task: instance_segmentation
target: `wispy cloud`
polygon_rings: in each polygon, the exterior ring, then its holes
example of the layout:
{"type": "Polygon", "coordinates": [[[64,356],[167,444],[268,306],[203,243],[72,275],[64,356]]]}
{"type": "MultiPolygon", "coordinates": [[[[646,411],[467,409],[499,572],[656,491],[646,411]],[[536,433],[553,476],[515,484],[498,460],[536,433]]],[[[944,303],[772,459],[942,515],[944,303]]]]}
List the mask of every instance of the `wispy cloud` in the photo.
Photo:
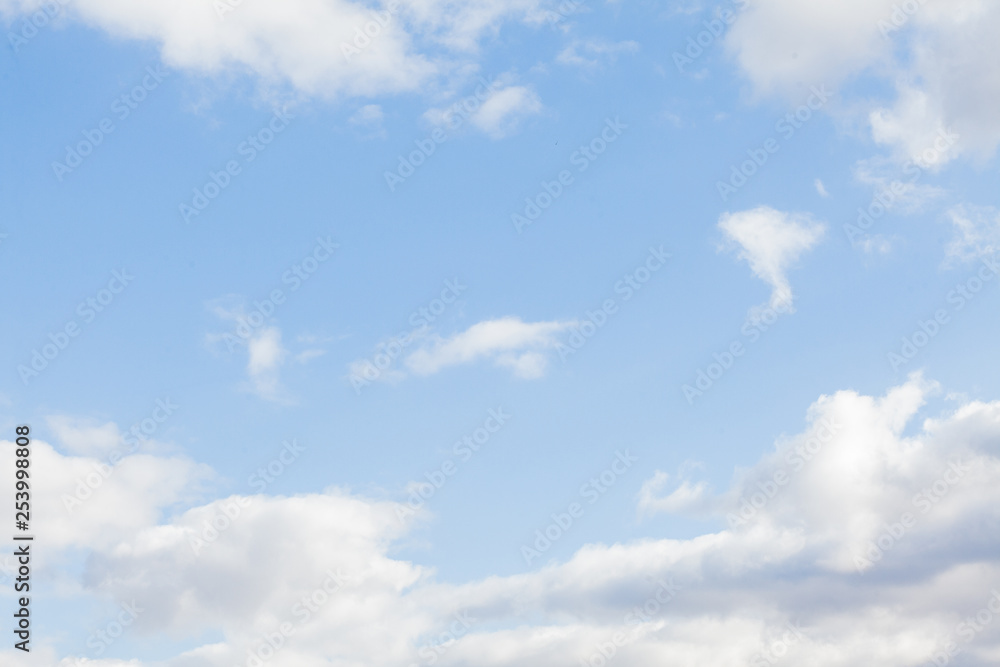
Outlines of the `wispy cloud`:
{"type": "Polygon", "coordinates": [[[976,206],[965,204],[953,207],[947,211],[947,216],[953,227],[955,235],[945,248],[946,264],[973,261],[985,256],[995,255],[1000,249],[1000,210],[991,206],[976,206]]]}

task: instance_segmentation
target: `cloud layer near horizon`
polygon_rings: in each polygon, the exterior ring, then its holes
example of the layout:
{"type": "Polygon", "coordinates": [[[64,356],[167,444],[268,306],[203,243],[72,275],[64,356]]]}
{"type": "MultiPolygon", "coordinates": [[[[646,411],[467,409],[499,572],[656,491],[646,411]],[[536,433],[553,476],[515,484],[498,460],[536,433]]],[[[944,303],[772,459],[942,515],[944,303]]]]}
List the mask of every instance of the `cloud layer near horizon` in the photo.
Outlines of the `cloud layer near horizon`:
{"type": "MultiPolygon", "coordinates": [[[[738,472],[731,489],[715,497],[703,489],[671,500],[663,474],[653,478],[639,498],[642,512],[683,511],[717,515],[721,530],[690,539],[650,539],[624,544],[582,546],[571,559],[513,576],[492,577],[459,585],[436,582],[433,571],[390,556],[392,545],[410,529],[397,519],[398,502],[361,497],[343,489],[293,496],[237,495],[160,517],[209,471],[192,464],[146,455],[130,455],[121,463],[146,470],[141,486],[134,475],[114,474],[71,517],[59,500],[97,461],[63,454],[42,442],[36,443],[35,457],[50,473],[39,479],[37,531],[52,547],[90,551],[81,594],[136,602],[144,609],[131,633],[196,637],[207,627],[225,638],[161,663],[173,667],[231,667],[265,644],[263,637],[288,623],[295,632],[267,663],[278,667],[328,664],[371,665],[427,664],[428,654],[442,665],[564,665],[590,659],[619,634],[615,665],[744,665],[778,646],[789,664],[843,666],[871,662],[918,666],[952,640],[970,665],[992,664],[1000,653],[1000,620],[968,635],[963,619],[989,606],[992,588],[999,589],[1000,403],[966,402],[947,415],[912,423],[935,385],[916,376],[880,398],[845,390],[819,399],[809,408],[805,431],[782,439],[750,469],[738,472]],[[314,596],[326,600],[307,615],[296,603],[314,596]],[[126,520],[105,505],[136,508],[126,520]],[[223,527],[214,538],[205,527],[214,523],[223,527]]],[[[13,447],[3,442],[0,465],[9,465],[13,447]]],[[[4,652],[4,664],[27,664],[13,651],[4,652]]],[[[47,662],[32,656],[32,666],[60,664],[51,653],[47,662]]],[[[122,663],[98,660],[88,664],[106,667],[122,663]]]]}

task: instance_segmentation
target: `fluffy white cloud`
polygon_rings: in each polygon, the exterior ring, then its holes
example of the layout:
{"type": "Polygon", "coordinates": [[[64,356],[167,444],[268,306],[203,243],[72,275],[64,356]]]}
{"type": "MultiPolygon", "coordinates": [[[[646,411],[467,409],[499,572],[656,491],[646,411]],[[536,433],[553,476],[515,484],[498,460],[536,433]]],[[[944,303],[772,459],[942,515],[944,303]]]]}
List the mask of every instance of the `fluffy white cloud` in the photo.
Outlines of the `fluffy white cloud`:
{"type": "MultiPolygon", "coordinates": [[[[474,0],[458,3],[442,0],[415,0],[369,4],[347,0],[290,0],[277,4],[263,0],[179,0],[167,4],[153,0],[78,0],[67,5],[67,16],[119,38],[148,41],[160,45],[163,60],[169,67],[209,74],[231,71],[252,71],[267,85],[290,86],[301,93],[325,97],[366,96],[421,90],[427,83],[471,65],[480,40],[511,20],[537,25],[542,19],[541,0],[474,0]]],[[[46,0],[0,0],[0,12],[9,18],[29,14],[42,8],[46,0]]]]}
{"type": "MultiPolygon", "coordinates": [[[[804,432],[783,438],[751,468],[739,471],[731,488],[721,495],[693,494],[688,509],[717,514],[727,527],[690,539],[646,539],[624,544],[583,546],[570,560],[520,574],[455,584],[438,583],[430,571],[389,555],[410,524],[397,520],[397,503],[363,498],[338,490],[292,497],[236,496],[190,509],[162,523],[151,513],[126,526],[109,517],[80,529],[46,522],[37,531],[52,551],[71,543],[53,540],[66,528],[78,536],[71,544],[91,550],[83,585],[93,593],[136,602],[144,610],[130,632],[194,638],[217,632],[218,639],[156,664],[168,667],[229,667],[246,664],[249,651],[267,656],[274,667],[338,664],[371,666],[421,664],[507,666],[552,667],[594,660],[613,649],[619,666],[769,664],[766,652],[780,653],[785,663],[838,667],[867,663],[923,665],[952,641],[968,665],[992,665],[1000,654],[1000,591],[1000,501],[1000,403],[966,402],[944,416],[913,423],[935,385],[915,377],[878,398],[846,390],[819,399],[809,408],[804,432]],[[267,649],[268,635],[281,649],[267,649]]],[[[193,479],[195,471],[179,472],[159,462],[142,482],[102,512],[111,518],[133,503],[156,506],[147,496],[164,480],[193,479]]],[[[48,471],[72,467],[77,460],[35,443],[48,471]]],[[[55,655],[41,645],[29,664],[55,667],[55,655]]],[[[28,665],[17,651],[0,653],[3,664],[28,665]]],[[[13,443],[0,443],[0,465],[9,465],[13,443]]],[[[93,661],[97,667],[117,667],[121,663],[93,661]]],[[[69,486],[69,475],[61,475],[57,487],[69,486]]]]}
{"type": "Polygon", "coordinates": [[[875,141],[890,148],[899,161],[920,160],[933,149],[938,149],[932,166],[939,166],[964,153],[983,160],[992,156],[1000,142],[1000,119],[990,111],[1000,102],[1000,43],[994,38],[1000,28],[1000,6],[988,0],[956,0],[944,3],[921,0],[818,0],[807,4],[791,0],[758,0],[742,13],[726,37],[726,45],[760,94],[780,94],[796,100],[811,85],[825,84],[834,87],[865,74],[880,78],[895,89],[895,98],[887,103],[872,100],[869,95],[842,106],[867,115],[875,141]],[[953,146],[941,151],[941,134],[959,137],[953,146]]]}
{"type": "Polygon", "coordinates": [[[792,303],[792,291],[786,275],[787,270],[802,254],[816,245],[822,239],[826,228],[806,215],[781,212],[769,207],[760,207],[746,211],[722,214],[718,225],[729,241],[734,242],[740,246],[739,257],[748,263],[753,273],[772,287],[772,293],[769,305],[773,308],[792,303]]]}

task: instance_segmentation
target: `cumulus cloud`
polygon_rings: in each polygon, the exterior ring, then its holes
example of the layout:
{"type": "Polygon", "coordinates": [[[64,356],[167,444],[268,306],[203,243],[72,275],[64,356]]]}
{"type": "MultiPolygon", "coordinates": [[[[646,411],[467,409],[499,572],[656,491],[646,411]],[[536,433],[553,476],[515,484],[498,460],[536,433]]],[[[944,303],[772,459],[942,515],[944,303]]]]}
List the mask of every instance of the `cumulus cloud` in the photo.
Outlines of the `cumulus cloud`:
{"type": "MultiPolygon", "coordinates": [[[[481,39],[509,21],[538,25],[542,13],[541,0],[474,0],[457,4],[446,0],[369,4],[347,0],[289,0],[276,5],[265,0],[217,1],[183,0],[167,3],[145,0],[124,3],[113,0],[81,0],[68,5],[68,17],[118,38],[139,40],[160,46],[162,60],[170,67],[208,75],[230,72],[252,72],[267,86],[288,86],[303,94],[331,98],[347,96],[364,97],[421,90],[428,83],[475,64],[475,53],[481,39]]],[[[11,19],[42,9],[45,0],[0,0],[0,13],[11,19]]]]}
{"type": "Polygon", "coordinates": [[[790,0],[759,0],[740,15],[726,37],[726,46],[761,95],[777,94],[796,100],[808,86],[823,84],[835,87],[849,83],[863,74],[882,79],[894,90],[894,98],[887,103],[866,97],[855,99],[852,106],[868,115],[873,140],[890,148],[899,160],[920,160],[939,144],[932,166],[940,166],[964,153],[982,160],[993,156],[1000,141],[1000,120],[990,112],[1000,100],[1000,46],[994,38],[1000,28],[1000,6],[987,0],[958,0],[946,3],[887,0],[820,0],[806,4],[790,0]],[[939,150],[941,133],[958,138],[947,150],[939,150]]]}
{"type": "MultiPolygon", "coordinates": [[[[400,503],[361,497],[338,489],[292,497],[234,496],[191,508],[162,521],[154,512],[137,513],[125,524],[117,518],[124,509],[162,507],[161,482],[190,480],[196,472],[151,464],[145,479],[78,528],[67,522],[38,525],[50,551],[74,545],[90,552],[81,582],[86,592],[145,607],[133,630],[137,636],[166,635],[195,642],[192,649],[155,663],[166,667],[230,667],[262,652],[275,667],[323,665],[332,655],[344,664],[387,665],[425,663],[431,655],[438,664],[551,667],[588,661],[615,642],[615,664],[630,667],[652,664],[768,664],[765,652],[780,651],[786,663],[836,667],[869,662],[898,665],[925,664],[952,642],[968,665],[994,665],[1000,647],[1000,519],[1000,402],[967,401],[947,413],[916,421],[936,385],[917,376],[877,397],[846,390],[820,397],[806,412],[806,428],[781,439],[750,468],[738,471],[730,489],[717,496],[702,492],[660,510],[713,512],[721,523],[719,530],[684,539],[664,538],[582,546],[570,559],[516,574],[456,583],[437,582],[432,571],[390,555],[411,524],[398,521],[400,503]],[[278,651],[265,648],[283,626],[291,630],[278,651]]],[[[77,458],[62,456],[40,441],[36,453],[55,472],[52,490],[68,486],[77,458]]],[[[57,667],[53,648],[40,646],[31,666],[57,667]]],[[[0,465],[10,468],[14,446],[0,442],[0,465]]],[[[14,667],[29,663],[7,648],[0,659],[14,667]]],[[[659,474],[652,500],[668,479],[659,474]]],[[[118,667],[115,661],[93,661],[98,667],[118,667]]]]}
{"type": "Polygon", "coordinates": [[[825,226],[813,220],[807,215],[781,212],[769,207],[760,207],[746,211],[722,214],[718,224],[728,240],[740,245],[739,258],[746,261],[755,275],[773,288],[769,304],[773,308],[792,303],[792,291],[786,273],[802,254],[816,245],[825,233],[825,226]]]}

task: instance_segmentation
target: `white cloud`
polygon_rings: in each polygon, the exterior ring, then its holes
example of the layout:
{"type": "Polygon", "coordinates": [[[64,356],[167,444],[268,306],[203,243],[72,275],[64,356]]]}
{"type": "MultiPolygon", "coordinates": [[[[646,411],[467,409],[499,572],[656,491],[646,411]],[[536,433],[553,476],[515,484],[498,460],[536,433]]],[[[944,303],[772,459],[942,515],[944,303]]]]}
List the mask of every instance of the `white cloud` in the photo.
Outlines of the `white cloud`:
{"type": "Polygon", "coordinates": [[[280,329],[274,326],[261,329],[248,340],[248,354],[247,373],[253,392],[260,397],[268,400],[281,402],[288,401],[280,382],[280,370],[285,361],[288,353],[282,344],[280,329]]]}
{"type": "Polygon", "coordinates": [[[825,198],[829,198],[829,194],[824,185],[821,179],[816,178],[814,182],[815,189],[819,195],[825,198]]]}
{"type": "Polygon", "coordinates": [[[100,456],[105,455],[118,446],[121,441],[121,436],[116,425],[112,421],[102,424],[90,419],[83,419],[59,415],[46,417],[46,423],[66,450],[74,454],[100,456]]]}
{"type": "Polygon", "coordinates": [[[1000,119],[992,112],[1000,101],[1000,45],[995,38],[1000,28],[1000,4],[986,0],[963,0],[908,3],[916,11],[904,11],[899,0],[818,0],[807,4],[792,0],[756,0],[742,13],[726,37],[727,46],[760,95],[777,94],[797,100],[809,86],[824,84],[835,88],[864,74],[881,79],[895,88],[895,99],[887,104],[867,97],[856,100],[852,107],[868,117],[874,141],[890,147],[899,161],[918,160],[933,147],[942,131],[952,131],[960,137],[954,147],[939,151],[932,166],[940,166],[964,153],[982,160],[993,156],[1000,141],[1000,119]]]}
{"type": "MultiPolygon", "coordinates": [[[[494,34],[506,21],[539,24],[542,4],[541,0],[472,0],[457,4],[448,0],[418,0],[398,4],[396,11],[388,11],[392,3],[369,4],[344,0],[290,0],[277,4],[263,0],[224,1],[180,0],[168,3],[151,0],[74,0],[66,13],[75,20],[119,38],[138,40],[158,45],[166,66],[204,75],[250,71],[266,85],[290,86],[302,94],[333,98],[421,91],[428,83],[475,65],[474,58],[481,38],[494,34]]],[[[0,11],[9,18],[27,15],[42,8],[45,0],[0,0],[0,11]]]]}
{"type": "Polygon", "coordinates": [[[381,106],[376,104],[370,104],[360,107],[347,121],[361,133],[362,138],[371,138],[375,137],[384,138],[386,135],[383,125],[384,113],[381,106]]]}
{"type": "Polygon", "coordinates": [[[447,339],[435,337],[422,347],[409,355],[405,360],[406,368],[418,375],[430,375],[450,366],[471,363],[484,359],[491,359],[497,365],[511,368],[519,378],[537,378],[543,374],[547,365],[546,353],[554,349],[559,342],[557,334],[565,331],[574,323],[557,321],[529,323],[513,316],[477,323],[466,330],[447,339]]]}
{"type": "MultiPolygon", "coordinates": [[[[70,547],[89,552],[82,593],[137,603],[145,609],[130,633],[210,642],[155,663],[162,667],[229,667],[241,664],[287,621],[295,633],[266,663],[275,667],[314,667],[335,655],[340,662],[375,667],[425,662],[430,654],[442,665],[554,667],[588,661],[619,632],[627,641],[615,648],[615,665],[692,664],[723,667],[767,662],[760,654],[782,640],[783,663],[836,667],[858,664],[923,665],[950,640],[961,646],[964,665],[992,665],[1000,651],[1000,616],[993,612],[983,632],[962,633],[962,621],[987,607],[1000,581],[1000,402],[965,402],[948,414],[914,423],[934,385],[915,377],[879,397],[843,391],[819,398],[808,410],[803,432],[782,438],[754,466],[738,472],[730,489],[721,495],[694,494],[687,508],[716,513],[725,527],[693,538],[641,539],[626,543],[583,545],[571,559],[513,575],[491,576],[461,584],[439,582],[432,571],[390,555],[407,528],[396,517],[403,505],[360,497],[341,490],[287,497],[236,496],[189,509],[163,521],[152,510],[169,501],[163,487],[187,484],[197,473],[151,460],[138,479],[116,472],[108,483],[127,484],[129,491],[76,523],[52,523],[59,507],[39,513],[38,535],[46,535],[49,558],[70,547]],[[345,576],[339,591],[316,594],[338,569],[345,576]],[[224,528],[195,552],[192,541],[203,538],[212,522],[224,528]],[[450,630],[458,635],[439,651],[429,648],[450,630]],[[464,612],[469,628],[453,625],[464,612]],[[310,613],[301,600],[315,595],[310,613]],[[790,621],[798,634],[785,634],[790,621]]],[[[39,478],[38,501],[53,504],[81,462],[36,441],[36,456],[53,475],[39,478]]],[[[56,653],[41,639],[30,663],[9,648],[0,655],[5,666],[57,667],[56,653]]],[[[14,446],[0,442],[0,466],[10,470],[14,446]]],[[[96,667],[119,667],[115,661],[93,661],[96,667]]],[[[11,478],[3,477],[1,493],[10,493],[11,478]]]]}
{"type": "Polygon", "coordinates": [[[948,193],[943,188],[918,182],[925,172],[917,164],[904,170],[898,162],[879,156],[869,158],[860,160],[853,167],[853,175],[858,182],[871,187],[873,191],[872,201],[878,201],[877,205],[889,210],[909,215],[926,211],[936,201],[948,193]]]}
{"type": "Polygon", "coordinates": [[[825,226],[806,215],[781,212],[768,207],[759,207],[754,209],[740,212],[722,214],[718,226],[730,241],[737,243],[740,247],[739,257],[748,263],[753,273],[772,287],[772,293],[769,304],[773,308],[783,303],[792,304],[792,291],[786,275],[787,270],[799,259],[800,255],[815,246],[825,234],[825,226]]]}
{"type": "Polygon", "coordinates": [[[953,207],[947,211],[947,216],[953,226],[955,235],[946,248],[946,262],[950,263],[971,261],[1000,252],[1000,211],[994,207],[984,207],[965,204],[953,207]]]}
{"type": "Polygon", "coordinates": [[[473,125],[493,138],[498,139],[514,133],[523,119],[531,115],[538,114],[543,107],[535,91],[523,86],[508,86],[492,92],[470,119],[473,125]]]}
{"type": "Polygon", "coordinates": [[[708,489],[707,483],[703,482],[692,483],[690,479],[682,478],[679,486],[665,496],[660,495],[670,479],[670,475],[661,471],[656,471],[653,477],[648,480],[642,485],[639,495],[637,508],[640,515],[651,515],[659,513],[679,513],[700,505],[708,489]]]}
{"type": "Polygon", "coordinates": [[[596,67],[605,63],[617,60],[618,55],[624,53],[634,53],[638,51],[639,44],[633,41],[611,42],[593,39],[591,40],[574,40],[557,55],[556,60],[560,64],[585,67],[596,67]]]}

